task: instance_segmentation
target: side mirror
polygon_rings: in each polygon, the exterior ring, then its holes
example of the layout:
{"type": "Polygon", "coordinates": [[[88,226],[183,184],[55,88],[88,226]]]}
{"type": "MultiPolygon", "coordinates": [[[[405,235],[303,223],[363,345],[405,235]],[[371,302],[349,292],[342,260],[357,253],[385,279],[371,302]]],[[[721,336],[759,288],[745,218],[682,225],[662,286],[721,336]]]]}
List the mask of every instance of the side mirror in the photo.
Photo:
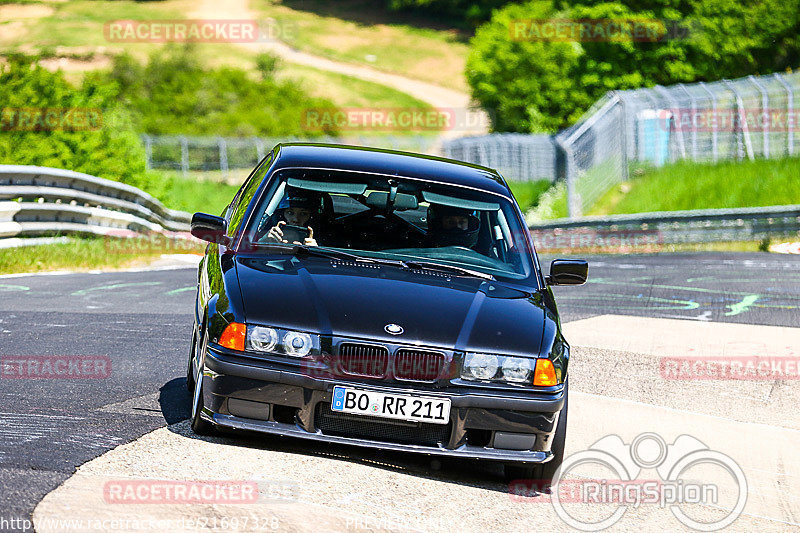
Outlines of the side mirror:
{"type": "Polygon", "coordinates": [[[551,285],[579,285],[586,282],[588,275],[588,263],[584,260],[557,259],[552,261],[550,269],[550,274],[546,278],[547,283],[551,285]]]}
{"type": "Polygon", "coordinates": [[[195,237],[202,240],[223,245],[228,245],[228,238],[226,234],[227,228],[227,223],[224,218],[204,213],[195,213],[192,218],[191,223],[191,234],[195,237]]]}

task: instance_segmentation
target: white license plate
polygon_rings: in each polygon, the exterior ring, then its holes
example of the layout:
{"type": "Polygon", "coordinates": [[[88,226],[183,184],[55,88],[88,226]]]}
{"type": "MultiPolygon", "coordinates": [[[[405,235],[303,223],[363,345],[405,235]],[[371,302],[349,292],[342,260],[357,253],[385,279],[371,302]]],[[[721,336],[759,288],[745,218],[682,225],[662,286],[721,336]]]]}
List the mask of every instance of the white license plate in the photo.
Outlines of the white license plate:
{"type": "Polygon", "coordinates": [[[337,412],[438,424],[448,424],[451,405],[450,399],[443,399],[369,391],[340,386],[335,386],[333,393],[332,410],[337,412]]]}

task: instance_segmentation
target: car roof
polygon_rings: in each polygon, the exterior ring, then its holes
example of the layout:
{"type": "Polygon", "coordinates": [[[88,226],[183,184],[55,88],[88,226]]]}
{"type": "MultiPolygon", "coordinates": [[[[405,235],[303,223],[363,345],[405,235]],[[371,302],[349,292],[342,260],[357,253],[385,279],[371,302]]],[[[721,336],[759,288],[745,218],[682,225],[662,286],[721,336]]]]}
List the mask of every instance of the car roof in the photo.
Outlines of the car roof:
{"type": "Polygon", "coordinates": [[[495,170],[464,162],[427,155],[376,148],[329,144],[305,143],[281,143],[276,146],[278,153],[274,168],[320,168],[340,170],[349,170],[405,177],[429,179],[433,181],[470,187],[510,197],[511,194],[504,180],[495,170]]]}

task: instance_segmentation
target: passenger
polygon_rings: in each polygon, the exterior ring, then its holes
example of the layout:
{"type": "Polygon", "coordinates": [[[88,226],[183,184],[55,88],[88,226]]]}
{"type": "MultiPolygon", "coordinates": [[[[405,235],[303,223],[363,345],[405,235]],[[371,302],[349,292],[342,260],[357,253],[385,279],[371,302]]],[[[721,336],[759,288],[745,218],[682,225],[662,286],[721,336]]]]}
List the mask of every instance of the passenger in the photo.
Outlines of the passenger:
{"type": "Polygon", "coordinates": [[[322,200],[321,196],[302,190],[290,193],[281,203],[276,212],[282,219],[267,232],[267,239],[278,242],[288,243],[281,228],[287,224],[294,226],[307,227],[309,232],[302,243],[294,240],[293,244],[302,244],[308,246],[319,246],[314,237],[314,230],[310,224],[319,222],[319,218],[322,213],[322,200]]]}
{"type": "Polygon", "coordinates": [[[436,247],[459,246],[471,249],[478,241],[480,226],[480,220],[473,211],[467,209],[440,205],[431,204],[427,211],[428,231],[427,239],[429,247],[436,247]]]}

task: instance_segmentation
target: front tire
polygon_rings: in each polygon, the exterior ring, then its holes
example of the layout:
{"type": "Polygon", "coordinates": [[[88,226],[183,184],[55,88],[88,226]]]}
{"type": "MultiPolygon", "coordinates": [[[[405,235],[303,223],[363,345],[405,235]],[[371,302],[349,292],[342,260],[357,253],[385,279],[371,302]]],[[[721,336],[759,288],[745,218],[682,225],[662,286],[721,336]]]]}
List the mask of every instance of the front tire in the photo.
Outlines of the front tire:
{"type": "Polygon", "coordinates": [[[204,436],[215,434],[214,425],[200,417],[204,409],[203,388],[203,377],[204,359],[208,344],[207,331],[203,334],[203,338],[201,343],[194,342],[197,354],[190,359],[189,368],[189,377],[192,381],[192,393],[191,428],[195,434],[204,436]]]}

